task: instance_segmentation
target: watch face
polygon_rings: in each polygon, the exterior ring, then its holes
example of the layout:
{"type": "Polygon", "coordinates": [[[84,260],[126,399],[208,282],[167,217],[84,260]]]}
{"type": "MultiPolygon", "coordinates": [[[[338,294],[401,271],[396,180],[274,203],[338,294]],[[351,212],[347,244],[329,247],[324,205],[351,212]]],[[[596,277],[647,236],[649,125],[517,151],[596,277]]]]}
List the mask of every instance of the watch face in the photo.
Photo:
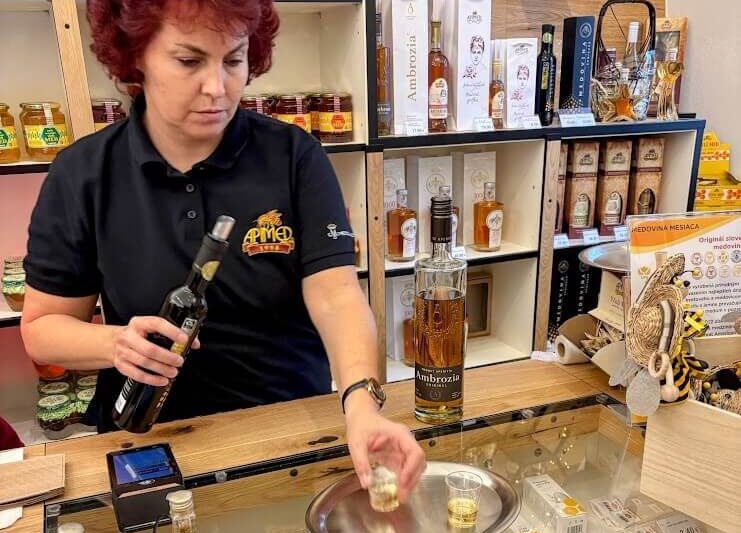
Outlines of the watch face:
{"type": "Polygon", "coordinates": [[[385,393],[380,385],[376,379],[370,378],[368,384],[371,392],[381,403],[385,402],[386,398],[385,393]]]}

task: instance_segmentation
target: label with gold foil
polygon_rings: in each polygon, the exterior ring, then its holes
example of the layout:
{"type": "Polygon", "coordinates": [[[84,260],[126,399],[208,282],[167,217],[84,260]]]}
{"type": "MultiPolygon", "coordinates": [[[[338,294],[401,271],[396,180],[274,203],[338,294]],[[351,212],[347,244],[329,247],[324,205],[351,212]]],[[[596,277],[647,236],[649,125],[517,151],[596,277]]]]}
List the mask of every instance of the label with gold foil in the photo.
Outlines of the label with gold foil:
{"type": "Polygon", "coordinates": [[[0,150],[9,150],[18,148],[17,137],[16,131],[14,126],[7,126],[3,127],[0,127],[0,150]]]}
{"type": "Polygon", "coordinates": [[[353,128],[352,117],[352,112],[320,112],[320,133],[339,133],[352,132],[353,128]]]}
{"type": "Polygon", "coordinates": [[[201,275],[205,280],[210,281],[214,278],[215,274],[218,269],[220,265],[220,261],[210,261],[206,263],[201,267],[201,275]]]}
{"type": "Polygon", "coordinates": [[[69,142],[65,124],[56,124],[52,125],[25,125],[24,128],[25,135],[29,148],[36,149],[41,149],[67,146],[69,142]]]}
{"type": "Polygon", "coordinates": [[[311,133],[311,117],[310,113],[306,113],[302,114],[274,114],[273,118],[287,123],[296,125],[304,130],[308,133],[311,133]]]}
{"type": "MultiPolygon", "coordinates": [[[[193,318],[186,318],[183,323],[180,329],[188,335],[189,339],[194,336],[198,325],[197,319],[193,318]]],[[[175,342],[171,345],[170,351],[179,355],[181,355],[185,352],[186,345],[175,342]]]]}

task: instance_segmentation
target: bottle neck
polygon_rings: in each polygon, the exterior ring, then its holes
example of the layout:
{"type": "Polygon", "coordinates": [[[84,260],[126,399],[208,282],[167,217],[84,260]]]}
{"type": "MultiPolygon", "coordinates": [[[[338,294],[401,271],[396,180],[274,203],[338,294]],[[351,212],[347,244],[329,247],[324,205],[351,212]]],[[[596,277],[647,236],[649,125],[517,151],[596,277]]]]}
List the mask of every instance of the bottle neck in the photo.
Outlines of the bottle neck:
{"type": "Polygon", "coordinates": [[[382,21],[382,17],[381,13],[376,13],[376,44],[377,48],[383,47],[383,40],[382,21]]]}
{"type": "Polygon", "coordinates": [[[497,60],[495,60],[492,65],[493,73],[493,78],[491,78],[495,81],[501,81],[501,72],[502,68],[501,61],[497,60]]]}
{"type": "Polygon", "coordinates": [[[432,259],[437,260],[448,260],[452,258],[451,245],[450,241],[445,243],[433,243],[432,259]]]}
{"type": "Polygon", "coordinates": [[[201,270],[196,268],[194,265],[186,281],[186,285],[196,296],[203,297],[205,294],[206,289],[209,283],[209,280],[206,280],[202,275],[201,270]]]}
{"type": "Polygon", "coordinates": [[[433,21],[431,24],[431,38],[430,47],[432,52],[441,52],[441,27],[440,22],[433,21]]]}
{"type": "Polygon", "coordinates": [[[548,40],[544,35],[541,46],[541,54],[544,55],[552,55],[553,51],[552,35],[548,40]]]}

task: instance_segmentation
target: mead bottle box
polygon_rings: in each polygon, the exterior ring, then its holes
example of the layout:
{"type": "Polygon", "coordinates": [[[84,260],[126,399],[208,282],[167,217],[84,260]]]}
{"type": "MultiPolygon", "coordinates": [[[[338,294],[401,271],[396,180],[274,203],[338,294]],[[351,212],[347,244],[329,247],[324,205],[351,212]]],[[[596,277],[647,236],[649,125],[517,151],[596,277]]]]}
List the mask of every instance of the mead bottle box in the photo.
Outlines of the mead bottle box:
{"type": "Polygon", "coordinates": [[[504,75],[506,91],[505,102],[505,123],[507,128],[522,128],[522,119],[534,115],[535,109],[536,72],[538,49],[538,40],[534,38],[514,38],[505,40],[505,71],[504,75]]]}
{"type": "Polygon", "coordinates": [[[595,207],[599,153],[599,143],[590,141],[579,141],[570,143],[568,158],[566,186],[565,219],[568,230],[569,239],[582,239],[584,230],[594,227],[595,207]]]}
{"type": "Polygon", "coordinates": [[[564,24],[562,50],[559,107],[561,109],[588,109],[590,105],[590,96],[595,19],[591,15],[582,17],[573,17],[564,19],[564,24]]]}
{"type": "Polygon", "coordinates": [[[407,346],[405,347],[405,321],[412,320],[414,314],[415,288],[413,275],[386,279],[386,346],[387,356],[394,360],[403,361],[405,349],[409,352],[409,323],[407,322],[406,342],[407,346]]]}
{"type": "MultiPolygon", "coordinates": [[[[409,156],[406,160],[406,169],[409,207],[418,213],[418,248],[420,253],[431,253],[431,216],[430,205],[432,197],[438,195],[440,186],[445,185],[450,186],[452,192],[452,156],[429,157],[409,156]]],[[[453,205],[460,205],[453,194],[453,205]]]]}
{"type": "Polygon", "coordinates": [[[474,245],[474,203],[483,200],[485,182],[496,182],[496,152],[492,152],[472,153],[452,152],[453,161],[453,190],[454,204],[459,206],[463,226],[462,231],[463,245],[474,245]]]}
{"type": "Polygon", "coordinates": [[[407,121],[421,121],[424,130],[427,131],[428,119],[428,69],[429,33],[428,0],[383,0],[383,12],[385,24],[384,33],[387,45],[393,52],[392,67],[393,89],[393,135],[405,135],[407,121]]]}
{"type": "Polygon", "coordinates": [[[491,0],[446,0],[443,5],[442,18],[443,44],[443,53],[448,57],[450,64],[450,106],[452,129],[459,131],[474,130],[474,119],[488,117],[488,99],[491,70],[491,0]]]}
{"type": "Polygon", "coordinates": [[[600,157],[597,187],[596,208],[596,215],[598,223],[599,234],[605,236],[613,236],[615,227],[624,224],[627,210],[632,147],[632,140],[617,140],[613,141],[603,141],[600,146],[600,157]]]}

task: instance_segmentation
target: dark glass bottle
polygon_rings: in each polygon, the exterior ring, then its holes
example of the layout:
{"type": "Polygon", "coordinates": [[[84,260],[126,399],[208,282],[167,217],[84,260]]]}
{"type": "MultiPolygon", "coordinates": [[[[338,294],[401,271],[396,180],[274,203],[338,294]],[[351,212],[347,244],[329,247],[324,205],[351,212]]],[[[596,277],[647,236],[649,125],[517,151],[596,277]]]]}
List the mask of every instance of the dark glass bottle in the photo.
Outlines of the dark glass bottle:
{"type": "Polygon", "coordinates": [[[553,25],[547,24],[542,25],[542,41],[541,50],[537,60],[536,97],[536,111],[539,116],[541,124],[545,126],[551,125],[553,120],[555,87],[556,65],[556,59],[553,53],[553,39],[555,29],[553,25]]]}
{"type": "MultiPolygon", "coordinates": [[[[168,338],[158,334],[149,334],[148,341],[180,355],[186,357],[207,313],[207,305],[204,294],[209,283],[213,278],[228,247],[228,238],[234,225],[234,219],[227,216],[220,216],[209,234],[205,235],[185,284],[174,289],[168,294],[158,315],[180,328],[189,335],[186,345],[175,343],[168,338]]],[[[149,431],[157,418],[171,389],[172,379],[168,385],[160,387],[144,384],[128,377],[115,403],[113,410],[113,420],[120,429],[136,433],[143,433],[149,431]]]]}

